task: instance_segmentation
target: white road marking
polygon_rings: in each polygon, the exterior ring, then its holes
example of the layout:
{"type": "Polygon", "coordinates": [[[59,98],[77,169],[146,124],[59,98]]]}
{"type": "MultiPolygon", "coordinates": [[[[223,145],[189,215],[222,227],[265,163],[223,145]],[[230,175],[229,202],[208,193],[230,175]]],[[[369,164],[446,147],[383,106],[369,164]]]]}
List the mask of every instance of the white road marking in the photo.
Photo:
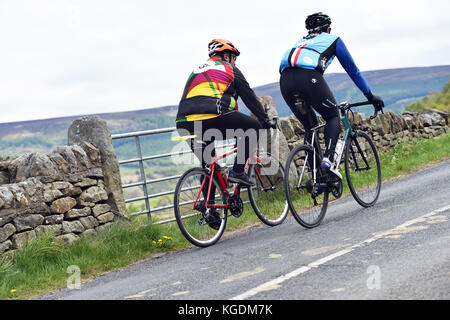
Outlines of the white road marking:
{"type": "Polygon", "coordinates": [[[334,259],[349,253],[356,249],[367,245],[383,237],[391,235],[398,234],[399,230],[404,230],[411,225],[422,222],[427,218],[440,213],[450,210],[450,205],[449,205],[430,212],[418,218],[406,221],[406,222],[392,229],[377,233],[372,237],[325,257],[317,260],[307,265],[294,270],[291,272],[276,278],[260,285],[243,293],[233,297],[229,300],[243,300],[251,297],[261,292],[276,288],[282,283],[290,279],[298,276],[308,271],[334,259]]]}
{"type": "Polygon", "coordinates": [[[328,246],[312,249],[306,250],[300,253],[304,254],[302,255],[306,255],[310,256],[322,254],[326,252],[350,246],[350,244],[339,244],[335,245],[328,246]]]}
{"type": "Polygon", "coordinates": [[[230,282],[244,278],[263,272],[264,270],[264,269],[259,267],[255,269],[256,270],[246,272],[242,272],[231,276],[225,279],[220,281],[220,283],[225,283],[230,282]]]}
{"type": "Polygon", "coordinates": [[[156,290],[156,288],[152,288],[152,289],[145,290],[140,292],[137,294],[125,297],[124,299],[132,299],[144,297],[146,294],[155,290],[156,290]]]}

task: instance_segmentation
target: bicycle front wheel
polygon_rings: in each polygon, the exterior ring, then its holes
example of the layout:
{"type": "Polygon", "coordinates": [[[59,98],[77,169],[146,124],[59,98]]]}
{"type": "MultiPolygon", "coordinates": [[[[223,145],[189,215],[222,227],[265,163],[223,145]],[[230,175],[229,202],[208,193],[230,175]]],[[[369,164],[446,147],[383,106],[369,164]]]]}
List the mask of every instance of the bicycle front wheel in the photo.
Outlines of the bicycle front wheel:
{"type": "Polygon", "coordinates": [[[348,140],[345,151],[345,168],[346,178],[351,192],[355,200],[363,207],[369,207],[374,205],[379,196],[381,188],[381,169],[380,162],[377,150],[373,142],[367,134],[362,131],[356,131],[348,140]]]}
{"type": "MultiPolygon", "coordinates": [[[[188,241],[197,246],[202,247],[210,246],[216,243],[222,235],[225,229],[227,218],[227,210],[224,208],[211,209],[205,204],[209,185],[210,177],[206,170],[201,168],[193,168],[184,173],[178,182],[175,190],[174,201],[174,210],[177,223],[182,233],[188,241]]],[[[223,193],[215,177],[212,182],[212,190],[208,204],[216,204],[225,205],[226,201],[223,193]]]]}
{"type": "Polygon", "coordinates": [[[286,198],[290,209],[297,222],[306,228],[312,228],[318,226],[324,218],[327,208],[328,202],[329,190],[326,184],[325,176],[323,176],[319,166],[320,162],[320,157],[316,154],[315,158],[313,150],[310,146],[303,145],[299,145],[292,150],[288,157],[285,168],[286,173],[285,186],[286,198]],[[316,167],[315,182],[314,180],[314,158],[316,162],[316,167]]]}
{"type": "Polygon", "coordinates": [[[288,205],[285,198],[284,183],[284,179],[285,175],[283,167],[277,159],[269,153],[259,153],[256,164],[251,164],[248,171],[250,179],[256,185],[248,188],[249,198],[253,209],[260,220],[264,223],[270,226],[275,226],[281,224],[285,219],[289,211],[288,205]]]}

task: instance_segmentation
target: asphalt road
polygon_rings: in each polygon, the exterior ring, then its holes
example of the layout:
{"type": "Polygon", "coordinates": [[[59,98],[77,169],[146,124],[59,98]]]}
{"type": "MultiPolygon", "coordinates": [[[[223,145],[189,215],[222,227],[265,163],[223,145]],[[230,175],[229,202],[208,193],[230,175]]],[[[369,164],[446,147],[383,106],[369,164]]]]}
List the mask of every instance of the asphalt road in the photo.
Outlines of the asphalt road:
{"type": "Polygon", "coordinates": [[[308,230],[302,227],[290,216],[282,225],[272,228],[261,225],[241,233],[227,236],[227,231],[216,245],[203,249],[195,247],[143,261],[82,283],[79,289],[64,289],[43,296],[38,299],[80,299],[137,300],[141,299],[170,300],[242,300],[365,299],[438,299],[450,299],[450,160],[407,176],[383,184],[379,200],[375,206],[366,209],[359,206],[351,196],[332,203],[320,227],[308,230]]]}

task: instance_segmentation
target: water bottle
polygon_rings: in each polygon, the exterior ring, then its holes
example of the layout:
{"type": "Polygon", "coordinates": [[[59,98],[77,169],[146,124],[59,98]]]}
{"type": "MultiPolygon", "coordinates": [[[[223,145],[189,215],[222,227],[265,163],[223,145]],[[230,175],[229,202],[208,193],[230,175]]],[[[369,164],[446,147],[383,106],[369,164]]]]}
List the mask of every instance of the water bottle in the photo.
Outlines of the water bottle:
{"type": "Polygon", "coordinates": [[[335,152],[335,156],[334,160],[336,167],[338,167],[341,159],[342,153],[344,148],[344,144],[342,139],[338,139],[337,144],[336,142],[335,152]]]}

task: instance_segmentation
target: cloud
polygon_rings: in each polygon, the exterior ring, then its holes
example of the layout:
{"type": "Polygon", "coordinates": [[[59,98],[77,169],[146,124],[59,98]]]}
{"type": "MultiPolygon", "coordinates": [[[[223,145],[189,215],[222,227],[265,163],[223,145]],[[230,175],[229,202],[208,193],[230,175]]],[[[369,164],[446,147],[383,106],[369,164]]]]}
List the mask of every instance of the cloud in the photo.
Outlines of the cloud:
{"type": "MultiPolygon", "coordinates": [[[[414,66],[449,64],[450,41],[448,37],[450,2],[446,0],[412,1],[323,1],[309,4],[297,1],[251,1],[231,0],[219,3],[208,1],[148,1],[2,0],[0,4],[0,37],[2,48],[0,52],[0,107],[4,111],[0,122],[5,122],[94,113],[120,111],[177,104],[189,73],[193,67],[207,58],[206,48],[208,41],[215,37],[227,38],[237,45],[242,53],[237,62],[252,87],[278,81],[278,68],[282,53],[304,34],[304,20],[307,14],[323,10],[333,18],[332,33],[342,36],[360,69],[365,70],[414,66]]],[[[336,60],[327,72],[344,72],[336,60]]]]}

